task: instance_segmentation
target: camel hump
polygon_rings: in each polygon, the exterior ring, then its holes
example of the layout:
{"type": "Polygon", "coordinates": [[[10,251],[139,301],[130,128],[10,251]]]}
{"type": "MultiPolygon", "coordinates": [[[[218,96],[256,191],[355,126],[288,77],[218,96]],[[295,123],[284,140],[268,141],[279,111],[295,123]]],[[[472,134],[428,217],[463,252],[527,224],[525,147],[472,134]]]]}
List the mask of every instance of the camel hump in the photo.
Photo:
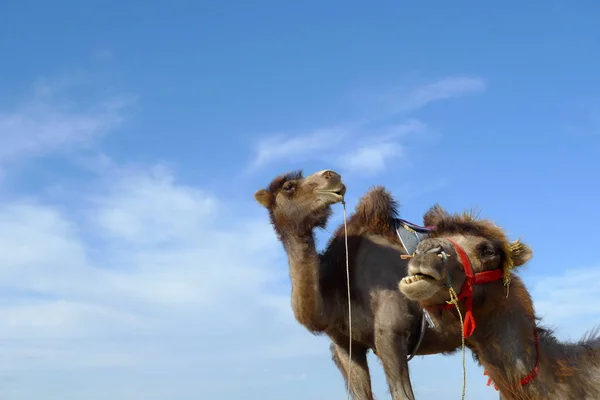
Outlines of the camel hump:
{"type": "Polygon", "coordinates": [[[354,215],[356,219],[356,223],[367,230],[373,233],[387,233],[394,229],[395,221],[398,217],[398,204],[389,191],[382,186],[374,186],[360,199],[356,207],[354,215]]]}

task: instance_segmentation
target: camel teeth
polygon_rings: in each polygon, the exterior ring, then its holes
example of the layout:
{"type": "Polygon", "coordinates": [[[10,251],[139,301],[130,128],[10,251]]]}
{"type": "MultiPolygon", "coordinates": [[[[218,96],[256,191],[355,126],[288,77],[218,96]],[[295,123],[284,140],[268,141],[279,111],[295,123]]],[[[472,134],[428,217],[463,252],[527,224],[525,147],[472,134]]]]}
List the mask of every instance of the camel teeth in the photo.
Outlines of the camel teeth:
{"type": "Polygon", "coordinates": [[[402,279],[402,281],[406,284],[410,284],[421,280],[424,279],[424,276],[420,275],[414,275],[410,276],[407,276],[402,279]]]}
{"type": "Polygon", "coordinates": [[[424,280],[428,277],[418,274],[420,275],[413,275],[404,277],[401,281],[406,284],[410,284],[423,280],[424,280]]]}

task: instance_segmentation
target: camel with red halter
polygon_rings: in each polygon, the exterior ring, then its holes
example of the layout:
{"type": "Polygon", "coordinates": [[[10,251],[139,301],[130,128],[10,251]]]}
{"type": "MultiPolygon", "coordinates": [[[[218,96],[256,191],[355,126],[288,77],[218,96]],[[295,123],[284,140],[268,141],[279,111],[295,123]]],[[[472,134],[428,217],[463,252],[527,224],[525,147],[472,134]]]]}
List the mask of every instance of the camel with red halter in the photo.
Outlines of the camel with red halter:
{"type": "Polygon", "coordinates": [[[471,213],[450,214],[436,205],[424,217],[425,223],[436,227],[430,238],[421,241],[408,265],[408,276],[400,281],[399,290],[409,298],[420,302],[422,308],[428,312],[436,325],[456,331],[463,314],[465,342],[504,398],[518,400],[533,399],[600,400],[600,336],[598,330],[594,330],[577,343],[564,343],[557,340],[552,331],[539,325],[532,300],[523,282],[513,271],[525,263],[532,257],[531,248],[519,241],[509,241],[502,229],[489,220],[475,218],[471,213]],[[458,312],[449,301],[453,301],[460,307],[458,312]]]}

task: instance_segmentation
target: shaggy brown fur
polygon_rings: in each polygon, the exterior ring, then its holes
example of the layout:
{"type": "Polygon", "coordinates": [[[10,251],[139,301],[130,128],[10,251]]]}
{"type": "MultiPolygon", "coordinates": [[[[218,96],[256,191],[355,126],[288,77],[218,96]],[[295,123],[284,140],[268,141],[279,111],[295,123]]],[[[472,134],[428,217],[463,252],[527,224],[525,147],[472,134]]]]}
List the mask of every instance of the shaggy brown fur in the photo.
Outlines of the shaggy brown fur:
{"type": "MultiPolygon", "coordinates": [[[[406,254],[395,233],[394,220],[397,216],[397,203],[383,187],[374,187],[362,198],[348,221],[348,236],[352,306],[352,365],[351,390],[355,399],[373,399],[367,356],[368,349],[374,350],[382,363],[393,399],[414,399],[408,371],[407,354],[415,346],[420,327],[421,315],[417,303],[409,301],[397,291],[397,284],[406,274],[406,262],[399,257],[406,254]]],[[[267,188],[256,192],[255,197],[268,210],[272,224],[288,255],[292,288],[292,306],[296,319],[312,333],[328,335],[331,340],[332,357],[348,385],[348,318],[344,234],[343,224],[337,229],[322,253],[316,251],[313,229],[319,227],[325,227],[331,212],[331,205],[342,200],[327,194],[323,197],[321,190],[341,187],[341,177],[330,171],[322,171],[305,178],[299,173],[286,174],[275,178],[267,188]]],[[[427,331],[418,354],[422,355],[454,351],[460,344],[459,334],[435,329],[427,331]]]]}
{"type": "MultiPolygon", "coordinates": [[[[577,343],[560,343],[550,330],[538,326],[531,297],[522,281],[512,273],[509,296],[501,281],[475,286],[473,310],[477,326],[474,333],[466,342],[478,362],[483,366],[506,399],[548,399],[585,400],[600,399],[600,337],[597,329],[577,343]],[[538,332],[540,347],[540,361],[538,373],[528,384],[521,385],[521,380],[533,370],[537,355],[534,333],[535,328],[538,332]]],[[[429,277],[412,283],[402,282],[399,289],[410,298],[420,301],[432,311],[432,316],[454,332],[459,323],[455,310],[440,311],[436,306],[447,299],[447,292],[441,281],[450,274],[453,288],[459,293],[465,275],[454,248],[445,238],[453,239],[467,252],[475,273],[506,266],[505,260],[510,259],[515,267],[525,264],[530,258],[533,252],[525,245],[512,246],[519,251],[508,251],[511,247],[504,232],[490,221],[476,219],[469,213],[450,215],[437,206],[427,213],[425,220],[438,227],[434,238],[424,240],[419,244],[416,256],[409,262],[409,275],[422,274],[429,277]],[[438,256],[442,250],[451,256],[446,262],[438,256]]]]}
{"type": "Polygon", "coordinates": [[[478,219],[478,212],[472,211],[466,211],[462,213],[452,215],[447,212],[437,203],[423,216],[424,224],[437,227],[432,233],[432,237],[448,236],[453,234],[482,236],[491,240],[508,241],[503,230],[490,220],[478,219]]]}

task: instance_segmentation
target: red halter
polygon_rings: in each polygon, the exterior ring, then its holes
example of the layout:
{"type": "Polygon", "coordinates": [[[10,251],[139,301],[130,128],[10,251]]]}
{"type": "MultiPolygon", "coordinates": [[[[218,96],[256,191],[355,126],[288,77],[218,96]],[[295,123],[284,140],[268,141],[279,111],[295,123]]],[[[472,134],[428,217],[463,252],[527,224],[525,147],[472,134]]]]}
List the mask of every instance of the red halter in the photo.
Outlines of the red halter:
{"type": "MultiPolygon", "coordinates": [[[[445,238],[452,243],[458,255],[465,274],[465,281],[458,296],[459,300],[464,298],[466,311],[464,323],[464,334],[465,338],[470,336],[474,332],[476,325],[472,312],[473,289],[473,285],[487,283],[503,279],[503,273],[502,269],[497,269],[481,272],[474,274],[472,268],[469,258],[465,251],[453,240],[445,238]]],[[[452,303],[439,306],[443,309],[448,309],[453,307],[452,303]]]]}

